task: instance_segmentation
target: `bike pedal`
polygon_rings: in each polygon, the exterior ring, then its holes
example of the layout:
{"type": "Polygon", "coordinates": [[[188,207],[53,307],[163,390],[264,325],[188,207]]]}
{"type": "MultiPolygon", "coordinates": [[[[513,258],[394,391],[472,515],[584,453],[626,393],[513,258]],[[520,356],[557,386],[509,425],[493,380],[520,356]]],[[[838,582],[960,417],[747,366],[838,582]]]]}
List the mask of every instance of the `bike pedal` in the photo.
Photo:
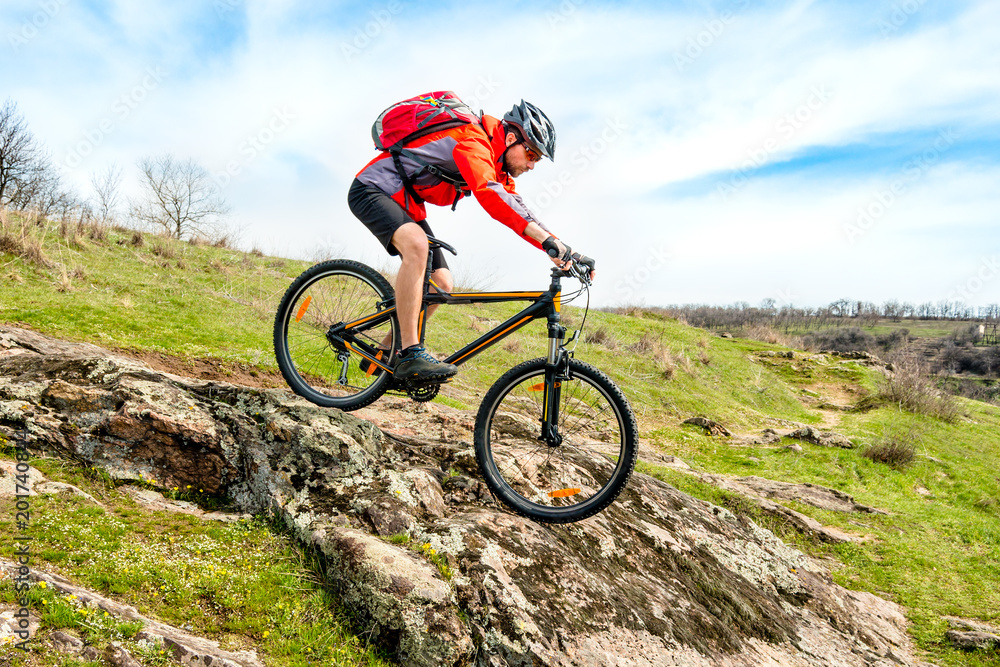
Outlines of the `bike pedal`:
{"type": "Polygon", "coordinates": [[[452,379],[452,377],[445,378],[437,378],[418,381],[406,380],[402,383],[399,383],[405,388],[421,389],[428,388],[437,385],[441,385],[449,383],[452,379]]]}

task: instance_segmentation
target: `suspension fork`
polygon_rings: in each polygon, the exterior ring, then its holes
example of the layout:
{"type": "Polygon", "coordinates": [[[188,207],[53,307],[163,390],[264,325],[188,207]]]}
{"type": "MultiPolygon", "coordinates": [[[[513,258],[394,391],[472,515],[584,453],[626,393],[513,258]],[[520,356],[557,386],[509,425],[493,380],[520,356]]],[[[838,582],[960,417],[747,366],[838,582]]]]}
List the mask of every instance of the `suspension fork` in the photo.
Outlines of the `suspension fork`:
{"type": "Polygon", "coordinates": [[[543,405],[543,413],[541,421],[541,440],[552,447],[559,446],[563,439],[559,431],[559,410],[562,382],[568,379],[569,354],[563,347],[566,330],[560,323],[560,288],[558,278],[553,271],[553,284],[551,290],[553,294],[553,306],[548,316],[548,351],[545,369],[543,405]]]}

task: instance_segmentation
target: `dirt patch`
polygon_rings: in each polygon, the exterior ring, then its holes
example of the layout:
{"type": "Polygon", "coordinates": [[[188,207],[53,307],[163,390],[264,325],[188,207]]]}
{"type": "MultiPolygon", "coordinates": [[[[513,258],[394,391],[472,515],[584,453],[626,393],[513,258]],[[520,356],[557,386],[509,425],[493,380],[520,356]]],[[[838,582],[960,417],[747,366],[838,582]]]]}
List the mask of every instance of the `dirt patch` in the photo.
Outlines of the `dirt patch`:
{"type": "Polygon", "coordinates": [[[116,353],[138,360],[156,370],[186,377],[204,380],[220,381],[255,388],[287,388],[286,383],[278,370],[266,370],[246,363],[209,358],[186,358],[160,353],[142,351],[124,348],[116,348],[116,353]]]}

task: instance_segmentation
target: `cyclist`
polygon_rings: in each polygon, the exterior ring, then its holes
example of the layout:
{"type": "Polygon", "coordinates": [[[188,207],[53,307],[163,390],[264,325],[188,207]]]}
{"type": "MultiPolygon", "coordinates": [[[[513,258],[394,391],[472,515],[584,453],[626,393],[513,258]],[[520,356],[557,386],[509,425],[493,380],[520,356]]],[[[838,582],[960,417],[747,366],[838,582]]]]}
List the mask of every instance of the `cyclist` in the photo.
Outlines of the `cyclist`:
{"type": "MultiPolygon", "coordinates": [[[[394,372],[398,378],[419,381],[445,379],[456,374],[458,367],[436,360],[419,344],[418,323],[428,251],[427,235],[434,235],[426,220],[424,202],[453,206],[466,193],[433,174],[431,166],[460,174],[464,183],[488,214],[540,249],[557,251],[551,261],[564,269],[575,253],[541,224],[514,190],[513,179],[530,170],[544,157],[554,159],[556,133],[551,122],[539,108],[523,100],[500,119],[484,115],[481,123],[471,123],[429,134],[406,146],[409,153],[419,157],[393,157],[385,150],[358,173],[350,189],[348,199],[351,210],[378,239],[391,255],[400,255],[403,261],[396,278],[396,303],[402,345],[394,372]]],[[[453,279],[440,247],[432,257],[432,287],[449,293],[453,288],[453,279]]],[[[361,369],[370,372],[379,371],[365,361],[361,369]]],[[[589,260],[593,278],[593,260],[589,260]]],[[[429,307],[428,317],[436,306],[429,307]]]]}

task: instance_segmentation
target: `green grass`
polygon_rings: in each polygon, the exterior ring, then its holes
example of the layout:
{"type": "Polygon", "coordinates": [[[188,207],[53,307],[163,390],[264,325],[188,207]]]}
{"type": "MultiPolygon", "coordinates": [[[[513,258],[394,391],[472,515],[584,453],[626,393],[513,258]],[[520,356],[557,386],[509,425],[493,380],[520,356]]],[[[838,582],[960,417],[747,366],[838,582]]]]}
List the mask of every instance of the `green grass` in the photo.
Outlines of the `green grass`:
{"type": "Polygon", "coordinates": [[[103,242],[78,237],[76,242],[58,235],[58,226],[50,222],[42,248],[51,265],[43,266],[20,257],[0,254],[0,321],[29,325],[40,332],[110,347],[159,352],[188,358],[205,357],[248,363],[266,368],[276,368],[270,349],[270,326],[276,304],[293,277],[306,268],[305,262],[255,256],[229,249],[198,245],[147,235],[142,246],[132,246],[133,231],[109,229],[103,242]],[[64,271],[81,277],[71,278],[68,288],[60,282],[64,271]],[[168,248],[170,257],[156,252],[158,248],[168,248]]]}
{"type": "MultiPolygon", "coordinates": [[[[964,654],[945,645],[943,614],[1000,622],[1000,482],[996,462],[1000,456],[1000,410],[989,404],[961,401],[966,416],[951,424],[885,407],[867,412],[822,413],[811,394],[830,396],[850,405],[877,389],[879,372],[858,362],[833,358],[821,359],[796,351],[793,360],[769,354],[787,349],[747,339],[726,339],[638,309],[628,315],[592,311],[575,356],[607,372],[628,396],[639,418],[641,437],[653,447],[679,457],[698,470],[821,484],[851,493],[859,502],[890,511],[890,516],[834,514],[791,503],[794,508],[829,525],[874,538],[865,544],[833,546],[816,543],[761,515],[744,500],[671,470],[643,468],[692,494],[751,516],[810,553],[837,558],[836,581],[848,587],[877,593],[904,605],[918,646],[938,665],[1000,665],[1000,657],[964,654]],[[706,415],[736,432],[756,432],[765,427],[790,428],[791,422],[820,425],[825,418],[860,445],[855,451],[805,445],[801,454],[780,447],[737,447],[679,422],[693,415],[706,415]],[[863,449],[892,437],[911,440],[918,455],[911,465],[893,468],[862,457],[863,449]],[[587,336],[603,329],[600,342],[587,336]]],[[[271,333],[274,308],[292,278],[307,264],[148,237],[140,247],[131,245],[132,232],[110,230],[105,241],[71,242],[52,224],[44,235],[44,253],[53,264],[46,267],[9,254],[0,256],[0,321],[26,324],[45,333],[112,347],[161,352],[187,358],[210,357],[274,370],[271,333]],[[69,292],[59,291],[64,281],[57,261],[76,274],[69,292]]],[[[237,561],[216,558],[198,545],[217,544],[213,553],[225,551],[237,535],[197,533],[188,520],[166,517],[140,521],[143,536],[135,542],[156,558],[141,574],[124,570],[111,555],[137,546],[117,533],[124,519],[114,511],[105,516],[78,515],[84,508],[50,507],[73,525],[103,526],[104,535],[79,534],[89,544],[80,551],[53,536],[40,552],[48,562],[98,586],[130,588],[122,596],[208,632],[259,639],[265,619],[279,620],[246,590],[233,589],[211,567],[235,573],[237,561]],[[190,558],[201,569],[186,571],[212,601],[263,615],[234,628],[156,559],[190,558]],[[175,531],[173,544],[153,527],[161,522],[175,531]]],[[[473,411],[489,386],[515,363],[546,354],[545,323],[536,322],[470,361],[435,401],[473,411]]],[[[517,312],[523,304],[443,306],[428,325],[428,343],[433,352],[451,353],[517,312]]],[[[250,543],[279,540],[290,571],[243,583],[282,595],[309,580],[310,566],[287,542],[258,525],[243,528],[250,543]]],[[[945,336],[955,328],[948,322],[881,322],[876,333],[905,326],[916,336],[945,336]]],[[[337,604],[311,587],[301,614],[314,618],[337,604]]],[[[275,660],[291,662],[310,634],[303,628],[298,639],[287,638],[275,660]]],[[[514,288],[545,289],[549,279],[545,269],[514,288]]],[[[565,307],[565,323],[572,332],[584,315],[579,307],[565,307]]],[[[273,636],[261,646],[278,646],[273,636]]]]}
{"type": "MultiPolygon", "coordinates": [[[[80,585],[136,607],[141,613],[218,641],[226,650],[256,649],[267,665],[303,666],[313,664],[378,667],[390,664],[382,655],[352,633],[350,620],[316,574],[318,569],[288,535],[261,519],[227,524],[202,520],[192,516],[144,510],[106,484],[89,479],[85,472],[49,458],[30,461],[50,478],[77,484],[104,504],[103,508],[70,495],[31,498],[31,524],[33,567],[69,576],[80,585]]],[[[113,640],[131,640],[142,626],[82,606],[75,598],[58,594],[48,587],[37,586],[32,589],[32,606],[48,629],[70,628],[100,647],[113,640]]],[[[15,501],[7,499],[0,503],[0,531],[4,550],[10,553],[15,501]]],[[[0,599],[9,603],[15,599],[10,579],[0,585],[0,599]]],[[[126,646],[149,653],[144,664],[155,664],[159,653],[132,642],[126,646]]]]}
{"type": "MultiPolygon", "coordinates": [[[[890,515],[845,515],[791,503],[792,508],[845,531],[874,538],[869,544],[830,546],[782,533],[784,537],[817,556],[832,556],[843,564],[833,572],[836,581],[849,588],[870,591],[905,606],[917,644],[942,665],[1000,665],[1000,657],[983,655],[972,657],[945,644],[946,625],[940,616],[953,615],[1000,623],[1000,479],[996,467],[1000,418],[996,407],[966,402],[969,417],[954,425],[889,409],[846,416],[839,429],[862,443],[874,442],[888,434],[909,434],[917,448],[917,459],[912,465],[899,469],[867,460],[859,450],[825,448],[802,443],[805,452],[799,453],[780,447],[731,447],[719,439],[687,433],[681,445],[672,447],[667,439],[660,440],[665,449],[676,452],[697,470],[819,484],[845,491],[862,503],[889,511],[890,515]],[[928,490],[929,497],[917,492],[918,487],[928,490]]],[[[730,495],[675,471],[647,466],[647,471],[691,494],[738,511],[726,500],[730,495]]],[[[767,520],[762,523],[781,532],[767,520]]]]}

